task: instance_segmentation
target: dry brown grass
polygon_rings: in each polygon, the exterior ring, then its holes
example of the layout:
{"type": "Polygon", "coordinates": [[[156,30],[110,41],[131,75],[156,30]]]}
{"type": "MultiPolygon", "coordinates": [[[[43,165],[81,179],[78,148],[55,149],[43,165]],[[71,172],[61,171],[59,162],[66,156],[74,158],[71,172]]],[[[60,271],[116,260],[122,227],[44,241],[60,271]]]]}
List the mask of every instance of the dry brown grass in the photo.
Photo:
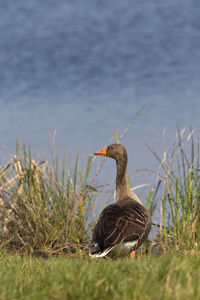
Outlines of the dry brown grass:
{"type": "Polygon", "coordinates": [[[10,160],[0,171],[0,204],[1,208],[0,221],[0,229],[1,245],[9,249],[32,252],[37,249],[53,253],[64,252],[76,252],[78,248],[84,249],[88,239],[88,230],[90,215],[90,211],[93,203],[87,193],[87,183],[91,162],[91,156],[89,156],[85,171],[83,173],[79,168],[79,159],[77,159],[73,170],[68,169],[68,174],[66,177],[66,165],[62,166],[62,174],[60,175],[56,161],[53,161],[52,165],[46,161],[37,161],[31,158],[31,155],[27,153],[24,145],[23,155],[13,156],[10,160]]]}

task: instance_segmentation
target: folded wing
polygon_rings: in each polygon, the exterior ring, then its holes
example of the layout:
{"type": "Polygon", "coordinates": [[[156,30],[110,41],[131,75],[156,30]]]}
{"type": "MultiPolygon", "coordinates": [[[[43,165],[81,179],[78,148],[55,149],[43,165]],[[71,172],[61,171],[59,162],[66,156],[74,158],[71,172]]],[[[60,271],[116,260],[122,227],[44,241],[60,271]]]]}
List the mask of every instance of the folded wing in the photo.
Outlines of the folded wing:
{"type": "Polygon", "coordinates": [[[100,215],[99,219],[94,229],[93,236],[93,242],[97,245],[96,252],[104,252],[108,249],[112,250],[112,247],[118,244],[123,243],[130,242],[134,245],[133,250],[140,246],[143,241],[149,233],[151,224],[150,218],[148,213],[144,207],[131,199],[127,199],[110,205],[104,209],[100,215]]]}

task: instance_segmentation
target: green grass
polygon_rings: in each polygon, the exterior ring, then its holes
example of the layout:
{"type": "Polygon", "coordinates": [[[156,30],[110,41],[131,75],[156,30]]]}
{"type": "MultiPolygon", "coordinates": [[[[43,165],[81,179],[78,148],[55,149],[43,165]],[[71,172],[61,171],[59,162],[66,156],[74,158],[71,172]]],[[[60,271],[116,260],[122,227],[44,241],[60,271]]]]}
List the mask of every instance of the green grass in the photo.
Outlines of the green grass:
{"type": "Polygon", "coordinates": [[[200,226],[200,207],[199,203],[200,195],[200,143],[199,135],[190,128],[187,131],[185,127],[182,131],[177,130],[173,147],[170,151],[165,145],[164,149],[163,156],[158,155],[155,151],[151,150],[159,163],[159,167],[157,173],[157,181],[158,181],[156,189],[161,198],[156,198],[156,202],[151,200],[151,205],[155,203],[157,207],[160,204],[160,224],[161,224],[159,232],[160,234],[158,238],[163,248],[166,251],[172,247],[179,252],[187,250],[199,250],[200,226]]]}
{"type": "Polygon", "coordinates": [[[88,243],[90,233],[93,222],[91,213],[94,205],[94,197],[88,194],[87,184],[93,156],[89,155],[84,170],[80,169],[78,155],[73,165],[71,161],[67,164],[65,159],[61,162],[56,158],[54,152],[50,161],[41,161],[32,157],[31,150],[27,151],[24,143],[22,148],[17,144],[17,153],[0,172],[0,248],[6,248],[18,251],[32,252],[37,249],[51,253],[60,252],[74,252],[88,243]]]}
{"type": "Polygon", "coordinates": [[[128,259],[110,260],[106,259],[92,260],[80,258],[69,258],[61,256],[57,258],[52,258],[45,260],[41,258],[24,258],[17,256],[11,256],[1,257],[0,262],[0,300],[19,299],[116,299],[139,299],[163,299],[161,300],[170,299],[200,299],[200,257],[196,256],[181,256],[165,255],[160,257],[142,256],[132,261],[128,259]]]}
{"type": "MultiPolygon", "coordinates": [[[[52,160],[46,162],[34,158],[24,145],[20,148],[18,144],[16,154],[0,171],[0,299],[124,299],[162,299],[200,299],[200,242],[200,207],[199,203],[200,195],[200,140],[197,134],[190,129],[187,131],[178,129],[172,151],[164,148],[163,157],[151,149],[159,164],[158,169],[152,172],[155,176],[155,183],[153,188],[147,189],[142,201],[151,213],[156,230],[150,243],[148,255],[140,255],[147,252],[145,247],[139,252],[137,260],[121,259],[114,260],[106,259],[92,260],[88,258],[87,247],[94,222],[93,210],[95,202],[98,196],[98,188],[95,184],[104,163],[97,164],[95,177],[90,179],[90,171],[93,161],[91,155],[86,162],[84,168],[80,168],[79,159],[59,162],[52,151],[52,160]],[[160,207],[159,216],[160,220],[154,218],[154,214],[160,207]],[[34,257],[43,254],[50,258],[46,259],[34,257]]],[[[127,175],[130,186],[131,184],[131,174],[127,175]]],[[[120,139],[115,131],[116,141],[120,139]]]]}
{"type": "MultiPolygon", "coordinates": [[[[121,259],[114,260],[106,259],[92,260],[88,258],[88,251],[87,246],[90,240],[94,219],[93,213],[95,202],[98,196],[98,188],[95,184],[104,163],[97,165],[95,177],[90,179],[90,171],[93,161],[91,155],[86,162],[84,168],[80,168],[79,159],[59,162],[52,152],[52,160],[46,162],[33,158],[29,149],[17,146],[17,154],[0,171],[0,299],[123,299],[162,299],[200,299],[200,242],[200,207],[199,203],[200,195],[200,139],[190,128],[189,131],[178,130],[172,150],[164,149],[163,157],[151,149],[159,164],[158,169],[151,172],[155,175],[155,183],[153,188],[147,189],[142,201],[151,213],[156,231],[147,247],[140,249],[137,260],[121,259]],[[154,220],[154,213],[160,208],[159,219],[154,220]],[[46,259],[34,257],[43,254],[50,258],[46,259]],[[148,247],[148,254],[144,256],[148,247]]],[[[127,175],[131,186],[131,174],[127,175]]]]}

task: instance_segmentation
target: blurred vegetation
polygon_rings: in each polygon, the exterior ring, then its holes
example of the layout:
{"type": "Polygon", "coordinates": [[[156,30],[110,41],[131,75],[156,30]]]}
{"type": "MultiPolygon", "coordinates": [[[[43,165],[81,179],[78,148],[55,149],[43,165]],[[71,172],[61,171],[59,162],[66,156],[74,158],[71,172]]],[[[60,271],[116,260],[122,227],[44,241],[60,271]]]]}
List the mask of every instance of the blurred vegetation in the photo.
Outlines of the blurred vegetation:
{"type": "Polygon", "coordinates": [[[200,259],[199,255],[193,255],[189,254],[185,256],[173,255],[162,255],[158,257],[152,256],[142,256],[135,260],[125,259],[110,260],[108,259],[99,259],[92,260],[81,258],[69,258],[65,256],[53,257],[46,260],[39,258],[19,257],[18,255],[12,256],[0,257],[0,298],[8,300],[17,299],[95,299],[116,299],[130,300],[134,299],[141,300],[145,299],[166,300],[188,300],[200,298],[200,259]]]}

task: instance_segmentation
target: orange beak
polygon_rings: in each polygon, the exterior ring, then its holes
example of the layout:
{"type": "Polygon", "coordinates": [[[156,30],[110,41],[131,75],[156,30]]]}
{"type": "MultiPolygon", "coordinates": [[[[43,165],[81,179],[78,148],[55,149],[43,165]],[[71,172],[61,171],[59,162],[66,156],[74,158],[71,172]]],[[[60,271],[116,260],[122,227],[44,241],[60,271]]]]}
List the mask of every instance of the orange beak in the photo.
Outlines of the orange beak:
{"type": "Polygon", "coordinates": [[[107,148],[104,148],[104,149],[94,152],[94,155],[98,155],[105,156],[107,155],[107,148]]]}

